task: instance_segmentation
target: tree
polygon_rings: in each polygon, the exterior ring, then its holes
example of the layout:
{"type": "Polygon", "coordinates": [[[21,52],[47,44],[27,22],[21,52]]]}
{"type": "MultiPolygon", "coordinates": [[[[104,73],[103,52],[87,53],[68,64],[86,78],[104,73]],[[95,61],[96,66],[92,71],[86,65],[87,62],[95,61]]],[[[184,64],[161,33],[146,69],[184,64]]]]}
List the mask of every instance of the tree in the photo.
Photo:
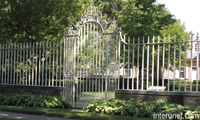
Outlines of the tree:
{"type": "Polygon", "coordinates": [[[172,15],[165,9],[164,5],[160,4],[155,4],[156,0],[129,0],[125,2],[124,2],[122,11],[120,11],[119,16],[118,23],[121,28],[122,26],[122,29],[123,33],[128,35],[130,37],[136,37],[149,36],[151,37],[156,35],[160,35],[160,30],[162,30],[164,26],[166,26],[174,23],[175,21],[175,19],[173,19],[173,15],[172,15]]]}
{"type": "MultiPolygon", "coordinates": [[[[172,42],[176,41],[180,42],[184,42],[189,40],[191,36],[189,36],[193,33],[190,33],[186,32],[186,29],[183,23],[182,25],[180,20],[176,20],[176,22],[174,22],[174,23],[167,26],[166,27],[165,25],[163,30],[160,30],[160,32],[163,38],[164,37],[165,37],[165,41],[167,42],[172,42]],[[170,38],[170,41],[169,40],[170,38]]],[[[176,53],[183,52],[185,52],[187,50],[185,46],[187,46],[188,49],[190,47],[189,43],[178,43],[180,44],[176,44],[176,46],[172,45],[170,46],[171,50],[174,50],[174,47],[176,47],[175,50],[176,48],[176,53]],[[181,50],[180,48],[181,46],[181,50]]],[[[178,68],[179,64],[179,58],[178,58],[180,56],[176,56],[178,57],[175,60],[175,68],[178,68]]],[[[166,54],[165,57],[168,58],[168,57],[173,58],[173,53],[174,53],[175,52],[171,51],[170,57],[169,54],[166,54]]],[[[185,59],[185,53],[182,53],[181,55],[181,59],[185,59]]],[[[172,66],[174,63],[172,62],[174,62],[171,58],[170,63],[172,66]]],[[[170,50],[166,49],[166,53],[170,52],[168,51],[170,50]]],[[[165,64],[165,66],[167,66],[168,60],[167,61],[165,64]]],[[[163,39],[162,40],[163,42],[163,39]]]]}
{"type": "MultiPolygon", "coordinates": [[[[122,32],[132,39],[131,40],[130,43],[133,44],[132,37],[136,38],[134,42],[137,44],[138,42],[142,43],[144,38],[144,43],[147,43],[149,37],[150,42],[153,42],[152,38],[155,37],[155,42],[158,42],[158,35],[160,35],[160,42],[164,42],[164,35],[165,37],[165,42],[169,42],[169,35],[172,43],[176,38],[176,41],[185,41],[185,35],[189,40],[189,33],[185,32],[185,27],[181,23],[181,22],[176,20],[172,14],[166,10],[165,5],[156,3],[156,0],[119,0],[115,1],[111,0],[106,1],[102,0],[96,0],[96,4],[101,8],[106,17],[112,19],[115,15],[119,27],[121,27],[122,32]]],[[[176,53],[175,64],[176,69],[179,64],[179,56],[177,56],[180,50],[179,47],[180,44],[170,45],[171,52],[168,48],[169,44],[165,44],[165,48],[163,49],[163,46],[164,45],[160,45],[159,58],[160,61],[159,64],[160,69],[162,65],[163,51],[165,51],[165,58],[169,58],[168,57],[170,51],[170,63],[173,67],[174,63],[173,59],[174,55],[174,48],[176,53]]],[[[155,45],[154,52],[152,50],[152,45],[149,46],[150,55],[149,62],[150,72],[151,74],[152,62],[152,56],[154,53],[154,62],[158,61],[157,60],[158,54],[158,45],[155,45]]],[[[138,49],[139,48],[135,47],[134,67],[137,63],[137,56],[139,56],[139,74],[141,77],[142,61],[142,47],[139,47],[140,54],[137,53],[138,49]]],[[[130,49],[131,50],[130,55],[130,67],[132,67],[132,52],[133,46],[131,46],[130,49]]],[[[125,49],[125,61],[128,61],[128,46],[125,49]]],[[[144,49],[145,61],[147,56],[147,46],[145,46],[144,49]]],[[[181,44],[181,51],[185,51],[185,45],[181,44]]],[[[168,65],[168,59],[165,59],[165,69],[168,65]]],[[[185,58],[184,54],[181,54],[181,59],[185,58]]],[[[157,69],[157,62],[154,66],[155,70],[157,69]]],[[[144,62],[144,66],[147,66],[147,62],[144,62]]],[[[121,62],[124,60],[121,56],[121,62]]],[[[175,68],[170,67],[171,70],[175,68]]],[[[128,66],[127,62],[125,67],[128,66]]],[[[120,47],[123,48],[123,46],[120,47]]],[[[123,53],[123,51],[120,52],[123,53]]]]}
{"type": "Polygon", "coordinates": [[[0,5],[0,21],[1,25],[0,30],[1,31],[0,36],[1,42],[26,42],[49,41],[54,41],[59,40],[63,37],[63,33],[65,29],[68,25],[70,23],[72,24],[76,22],[82,12],[81,6],[82,4],[81,0],[26,0],[1,0],[0,5]]]}

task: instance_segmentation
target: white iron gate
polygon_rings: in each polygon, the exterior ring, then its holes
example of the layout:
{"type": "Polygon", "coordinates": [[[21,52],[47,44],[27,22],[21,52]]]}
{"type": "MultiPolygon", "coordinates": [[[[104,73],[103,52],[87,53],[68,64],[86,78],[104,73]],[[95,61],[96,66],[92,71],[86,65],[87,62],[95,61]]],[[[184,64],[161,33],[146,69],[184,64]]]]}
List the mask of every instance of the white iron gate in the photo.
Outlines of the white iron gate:
{"type": "Polygon", "coordinates": [[[64,44],[65,48],[64,57],[64,76],[66,80],[66,95],[68,99],[72,102],[74,107],[83,107],[87,103],[92,100],[114,98],[114,91],[117,87],[119,76],[119,45],[119,40],[118,33],[114,31],[114,24],[112,24],[107,29],[107,21],[103,20],[100,12],[92,4],[85,12],[82,16],[81,20],[76,26],[75,30],[71,27],[68,28],[68,31],[64,37],[64,44]]]}

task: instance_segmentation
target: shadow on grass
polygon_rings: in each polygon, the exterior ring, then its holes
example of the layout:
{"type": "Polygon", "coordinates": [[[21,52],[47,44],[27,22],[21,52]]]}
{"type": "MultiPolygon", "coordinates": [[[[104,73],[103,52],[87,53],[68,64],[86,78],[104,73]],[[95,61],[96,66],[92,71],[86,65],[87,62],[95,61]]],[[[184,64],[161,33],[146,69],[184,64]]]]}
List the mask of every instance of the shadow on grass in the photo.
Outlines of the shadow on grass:
{"type": "Polygon", "coordinates": [[[90,113],[78,110],[67,109],[55,108],[47,108],[35,107],[31,107],[13,106],[4,106],[0,105],[0,110],[3,111],[8,111],[22,113],[34,114],[41,115],[52,116],[57,117],[72,118],[76,119],[93,120],[126,120],[154,120],[151,118],[143,118],[127,116],[109,115],[104,114],[90,113]]]}

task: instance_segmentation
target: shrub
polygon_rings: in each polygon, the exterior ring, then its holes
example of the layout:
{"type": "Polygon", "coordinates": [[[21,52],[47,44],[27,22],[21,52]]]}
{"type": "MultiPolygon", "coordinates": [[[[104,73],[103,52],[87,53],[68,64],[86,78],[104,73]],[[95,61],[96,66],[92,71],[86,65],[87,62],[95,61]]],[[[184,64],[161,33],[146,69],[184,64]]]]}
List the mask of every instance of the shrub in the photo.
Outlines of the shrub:
{"type": "MultiPolygon", "coordinates": [[[[184,91],[185,87],[185,81],[184,80],[180,80],[180,91],[184,91]]],[[[179,80],[177,79],[175,79],[175,91],[179,91],[179,80]]],[[[186,91],[190,91],[191,82],[190,81],[186,81],[186,91]]],[[[169,85],[170,92],[171,91],[173,91],[173,86],[174,80],[170,80],[169,85]]],[[[193,81],[192,84],[192,91],[196,91],[196,81],[193,81]]],[[[168,88],[168,84],[166,79],[165,86],[166,84],[166,88],[168,88]]],[[[198,84],[198,90],[200,88],[200,84],[198,84]]]]}
{"type": "Polygon", "coordinates": [[[133,99],[129,100],[125,100],[112,99],[108,100],[104,100],[102,101],[98,100],[90,103],[83,109],[87,112],[94,112],[104,114],[109,114],[129,116],[140,117],[153,117],[154,112],[155,113],[158,114],[162,113],[163,114],[178,114],[183,113],[183,115],[193,113],[197,114],[196,113],[200,114],[200,107],[194,108],[195,107],[183,106],[179,104],[171,103],[170,103],[166,100],[161,100],[150,102],[143,102],[136,100],[133,99]]]}
{"type": "Polygon", "coordinates": [[[10,94],[0,94],[0,105],[9,105],[18,106],[35,107],[45,107],[50,108],[48,107],[57,108],[67,108],[71,106],[64,97],[58,97],[46,95],[35,95],[30,93],[20,94],[16,93],[12,93],[10,94]]]}

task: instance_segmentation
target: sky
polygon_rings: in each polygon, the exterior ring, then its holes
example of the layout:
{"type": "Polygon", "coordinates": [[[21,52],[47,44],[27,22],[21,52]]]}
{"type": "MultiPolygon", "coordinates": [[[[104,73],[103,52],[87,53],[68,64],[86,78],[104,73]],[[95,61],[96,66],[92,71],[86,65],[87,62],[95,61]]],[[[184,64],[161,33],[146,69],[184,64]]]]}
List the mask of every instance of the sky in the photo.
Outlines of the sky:
{"type": "Polygon", "coordinates": [[[176,20],[177,19],[180,19],[182,24],[184,24],[186,28],[186,31],[190,32],[191,30],[196,36],[197,32],[200,33],[200,0],[157,0],[158,3],[165,4],[165,6],[171,14],[175,15],[176,20]]]}

